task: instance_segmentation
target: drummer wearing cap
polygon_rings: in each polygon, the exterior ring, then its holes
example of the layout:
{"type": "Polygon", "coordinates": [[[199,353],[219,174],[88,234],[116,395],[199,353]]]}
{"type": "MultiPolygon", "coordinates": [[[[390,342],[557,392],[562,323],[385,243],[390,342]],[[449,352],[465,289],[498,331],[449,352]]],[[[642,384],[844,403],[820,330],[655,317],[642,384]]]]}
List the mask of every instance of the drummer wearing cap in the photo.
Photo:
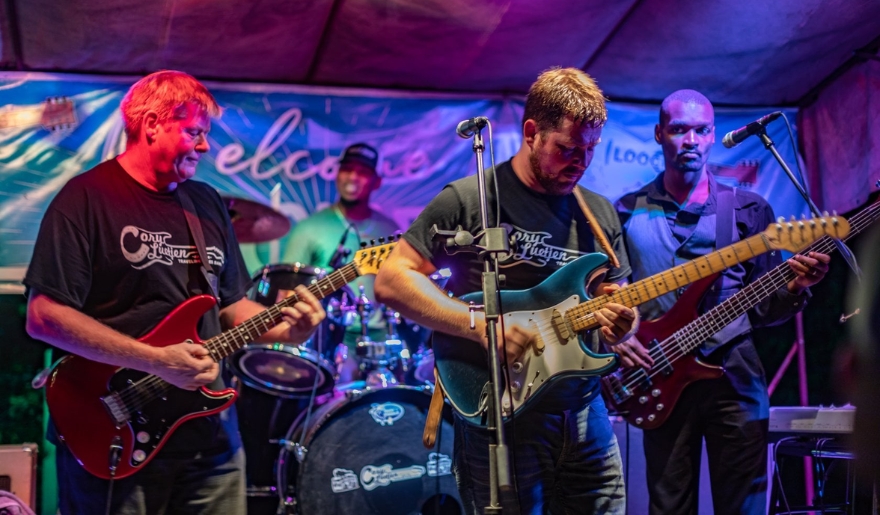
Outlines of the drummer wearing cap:
{"type": "MultiPolygon", "coordinates": [[[[393,220],[370,207],[370,197],[381,185],[382,179],[377,169],[378,153],[375,148],[365,143],[356,143],[347,147],[341,155],[336,180],[338,199],[334,204],[297,223],[291,232],[282,259],[285,263],[301,263],[324,268],[337,268],[350,260],[350,255],[360,247],[360,243],[394,234],[400,229],[393,220]]],[[[375,308],[368,324],[370,338],[375,341],[385,341],[387,328],[381,310],[376,306],[373,291],[374,275],[360,277],[350,284],[356,293],[362,285],[365,295],[375,308]]],[[[349,351],[349,356],[354,358],[354,349],[361,336],[361,323],[356,321],[346,329],[344,342],[349,351]]],[[[349,359],[347,367],[340,371],[340,381],[344,382],[358,378],[353,359],[349,359]]]]}

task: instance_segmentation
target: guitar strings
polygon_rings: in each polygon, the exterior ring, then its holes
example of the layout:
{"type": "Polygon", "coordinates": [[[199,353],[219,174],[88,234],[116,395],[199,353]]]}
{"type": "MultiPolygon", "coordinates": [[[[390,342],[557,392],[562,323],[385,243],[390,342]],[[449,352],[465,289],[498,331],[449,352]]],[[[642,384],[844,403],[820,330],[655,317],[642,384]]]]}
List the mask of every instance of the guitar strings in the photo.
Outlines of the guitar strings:
{"type": "Polygon", "coordinates": [[[677,266],[672,269],[638,281],[621,289],[583,303],[571,310],[581,314],[572,320],[572,324],[591,318],[601,305],[618,300],[613,297],[619,297],[623,304],[627,303],[622,298],[625,294],[632,305],[640,304],[639,299],[640,294],[650,300],[681,287],[686,286],[720,271],[728,267],[715,268],[713,261],[720,260],[721,265],[725,265],[723,255],[732,251],[736,264],[771,250],[769,246],[760,233],[726,247],[677,266]],[[739,256],[739,250],[746,246],[750,257],[744,258],[739,256]],[[691,265],[698,276],[692,280],[687,269],[691,265]],[[752,247],[753,242],[761,242],[763,248],[756,252],[752,247]],[[648,283],[652,283],[657,294],[652,294],[648,283]],[[669,279],[673,280],[675,284],[674,288],[669,288],[669,279]],[[676,276],[683,276],[685,283],[680,283],[676,276]],[[710,270],[708,274],[701,272],[701,268],[710,270]],[[658,280],[662,283],[663,289],[657,285],[658,280]]]}
{"type": "MultiPolygon", "coordinates": [[[[699,321],[705,317],[725,325],[733,320],[729,312],[723,312],[736,302],[741,302],[739,307],[743,314],[796,276],[787,263],[782,263],[761,278],[743,288],[744,295],[748,296],[760,288],[759,294],[748,300],[751,304],[747,309],[742,309],[746,304],[739,301],[739,294],[734,295],[668,337],[657,346],[652,348],[649,353],[654,362],[665,361],[668,365],[686,355],[708,338],[715,334],[717,330],[711,332],[699,321]],[[730,319],[723,322],[725,316],[730,319]],[[696,328],[696,332],[687,333],[696,328]],[[679,344],[674,349],[673,344],[679,344]]],[[[664,367],[656,370],[631,369],[621,374],[619,382],[614,389],[616,394],[632,388],[662,372],[664,367]]],[[[875,203],[853,217],[850,221],[851,231],[844,240],[851,238],[873,223],[880,213],[880,203],[875,203]]],[[[835,248],[831,237],[824,236],[806,250],[830,254],[835,248]]]]}

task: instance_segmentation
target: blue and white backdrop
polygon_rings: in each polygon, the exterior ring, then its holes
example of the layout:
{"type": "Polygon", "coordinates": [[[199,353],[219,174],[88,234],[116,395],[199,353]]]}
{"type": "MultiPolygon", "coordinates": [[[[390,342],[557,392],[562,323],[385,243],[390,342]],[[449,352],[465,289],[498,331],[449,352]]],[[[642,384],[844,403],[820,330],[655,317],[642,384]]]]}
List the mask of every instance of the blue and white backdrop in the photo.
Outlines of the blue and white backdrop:
{"type": "MultiPolygon", "coordinates": [[[[346,145],[363,140],[379,149],[383,186],[373,197],[374,206],[405,227],[446,183],[476,171],[471,144],[454,135],[458,121],[482,114],[493,122],[496,161],[508,159],[520,145],[521,97],[480,98],[467,96],[250,84],[206,83],[225,111],[213,124],[209,139],[211,149],[200,164],[197,177],[215,187],[221,194],[247,198],[268,204],[274,187],[280,210],[295,223],[336,200],[334,184],[338,155],[346,145]]],[[[0,280],[14,281],[21,278],[29,261],[41,218],[53,196],[70,178],[115,155],[125,147],[119,108],[120,100],[134,79],[19,73],[1,73],[0,82],[0,280]],[[47,98],[66,97],[75,109],[76,124],[51,132],[39,122],[47,123],[47,98]]],[[[658,106],[609,103],[609,119],[592,164],[581,183],[613,200],[653,179],[662,168],[662,153],[652,137],[658,106]]],[[[716,109],[717,142],[709,162],[720,181],[755,191],[768,199],[778,215],[799,215],[806,209],[787,177],[755,137],[733,150],[724,149],[720,143],[722,135],[771,111],[767,109],[716,109]]],[[[787,162],[794,165],[794,154],[783,122],[772,124],[768,130],[787,162]]],[[[251,268],[273,260],[272,248],[262,245],[257,248],[243,246],[251,268]]],[[[795,110],[784,111],[793,120],[795,110]]]]}

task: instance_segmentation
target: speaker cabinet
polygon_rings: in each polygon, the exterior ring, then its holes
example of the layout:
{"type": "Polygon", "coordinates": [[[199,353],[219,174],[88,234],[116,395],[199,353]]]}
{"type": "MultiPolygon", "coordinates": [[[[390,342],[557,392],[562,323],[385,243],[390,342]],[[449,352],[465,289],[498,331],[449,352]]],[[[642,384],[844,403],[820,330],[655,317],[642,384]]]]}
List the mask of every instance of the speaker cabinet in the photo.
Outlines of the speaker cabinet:
{"type": "Polygon", "coordinates": [[[0,489],[11,492],[28,504],[30,508],[36,510],[36,490],[38,451],[38,444],[30,443],[11,445],[0,445],[0,489]]]}

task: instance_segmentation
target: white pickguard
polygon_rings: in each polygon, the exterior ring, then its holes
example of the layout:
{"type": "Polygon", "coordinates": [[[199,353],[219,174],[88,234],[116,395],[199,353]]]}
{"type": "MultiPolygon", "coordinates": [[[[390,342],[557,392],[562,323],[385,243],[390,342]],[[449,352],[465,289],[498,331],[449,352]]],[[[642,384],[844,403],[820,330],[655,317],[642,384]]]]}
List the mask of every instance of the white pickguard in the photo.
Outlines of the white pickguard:
{"type": "Polygon", "coordinates": [[[580,301],[578,296],[574,295],[555,306],[541,310],[512,312],[504,315],[505,325],[515,322],[537,333],[539,338],[543,343],[543,350],[539,350],[540,343],[528,347],[518,361],[509,366],[510,388],[505,390],[502,400],[502,413],[507,416],[516,411],[550,379],[557,375],[567,372],[586,370],[593,371],[603,369],[613,362],[613,357],[595,358],[588,355],[582,350],[576,333],[570,332],[559,317],[568,310],[578,305],[580,301]],[[554,323],[554,312],[558,318],[554,323]]]}

